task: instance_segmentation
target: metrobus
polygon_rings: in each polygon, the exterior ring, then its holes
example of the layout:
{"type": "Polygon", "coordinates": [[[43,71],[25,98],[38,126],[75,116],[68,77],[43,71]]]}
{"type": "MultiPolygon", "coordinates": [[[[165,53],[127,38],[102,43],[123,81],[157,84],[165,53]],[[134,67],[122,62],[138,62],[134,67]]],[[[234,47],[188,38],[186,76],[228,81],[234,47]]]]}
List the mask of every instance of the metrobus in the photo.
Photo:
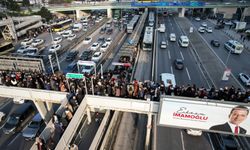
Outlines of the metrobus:
{"type": "Polygon", "coordinates": [[[69,28],[72,24],[73,23],[72,19],[66,19],[68,20],[61,21],[57,23],[52,25],[52,31],[55,32],[59,32],[69,28]]]}
{"type": "Polygon", "coordinates": [[[155,20],[155,16],[154,12],[151,12],[150,11],[148,20],[149,26],[154,26],[155,20]]]}
{"type": "Polygon", "coordinates": [[[132,18],[127,26],[127,33],[132,33],[136,25],[137,21],[138,21],[140,16],[138,15],[134,15],[133,18],[132,18]]]}
{"type": "Polygon", "coordinates": [[[9,53],[14,50],[14,45],[13,47],[12,41],[2,41],[4,42],[0,42],[0,55],[3,55],[9,53]]]}
{"type": "Polygon", "coordinates": [[[143,41],[143,50],[147,51],[151,51],[153,47],[153,33],[154,35],[153,31],[153,27],[151,27],[147,26],[145,30],[143,41]]]}

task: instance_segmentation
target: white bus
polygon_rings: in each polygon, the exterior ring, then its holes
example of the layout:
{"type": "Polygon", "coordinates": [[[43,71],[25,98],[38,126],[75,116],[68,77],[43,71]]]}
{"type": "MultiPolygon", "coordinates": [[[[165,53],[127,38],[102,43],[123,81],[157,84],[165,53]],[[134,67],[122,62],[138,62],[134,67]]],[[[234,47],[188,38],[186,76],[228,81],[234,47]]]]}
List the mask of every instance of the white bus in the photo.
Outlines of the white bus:
{"type": "Polygon", "coordinates": [[[189,40],[187,36],[182,35],[181,37],[180,35],[179,43],[181,47],[188,47],[189,43],[189,40]]]}
{"type": "Polygon", "coordinates": [[[137,22],[139,19],[139,15],[133,15],[135,16],[131,19],[133,20],[130,20],[129,24],[127,24],[127,33],[132,33],[135,27],[137,22]]]}
{"type": "Polygon", "coordinates": [[[151,12],[150,11],[148,20],[149,26],[152,26],[153,28],[155,21],[155,16],[154,12],[151,12]]]}
{"type": "Polygon", "coordinates": [[[174,87],[176,86],[175,75],[170,73],[161,73],[160,76],[162,82],[163,80],[165,87],[167,87],[171,85],[174,87]]]}
{"type": "Polygon", "coordinates": [[[147,26],[145,30],[143,41],[143,50],[147,51],[151,51],[153,48],[153,33],[154,35],[153,31],[153,27],[151,27],[147,26]]]}

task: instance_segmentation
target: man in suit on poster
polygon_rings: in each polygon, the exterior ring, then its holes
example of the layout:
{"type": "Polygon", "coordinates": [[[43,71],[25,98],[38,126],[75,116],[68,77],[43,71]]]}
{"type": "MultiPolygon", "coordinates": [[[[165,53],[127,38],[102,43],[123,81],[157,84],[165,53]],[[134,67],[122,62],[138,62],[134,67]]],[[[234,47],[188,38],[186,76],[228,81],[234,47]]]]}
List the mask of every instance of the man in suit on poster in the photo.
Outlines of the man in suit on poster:
{"type": "Polygon", "coordinates": [[[223,124],[213,126],[208,130],[212,130],[228,132],[236,134],[246,134],[247,130],[241,127],[240,128],[240,124],[245,120],[246,120],[247,116],[248,116],[249,110],[247,107],[241,105],[237,105],[239,106],[234,107],[231,111],[229,115],[229,121],[223,124]]]}

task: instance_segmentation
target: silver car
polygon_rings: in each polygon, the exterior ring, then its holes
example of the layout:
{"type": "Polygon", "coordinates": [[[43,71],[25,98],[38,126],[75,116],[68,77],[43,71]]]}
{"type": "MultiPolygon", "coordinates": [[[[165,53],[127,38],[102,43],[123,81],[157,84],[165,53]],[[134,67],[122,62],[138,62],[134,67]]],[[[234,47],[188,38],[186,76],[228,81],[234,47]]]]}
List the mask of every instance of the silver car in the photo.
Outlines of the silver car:
{"type": "Polygon", "coordinates": [[[26,126],[22,132],[22,136],[26,139],[28,140],[31,139],[35,139],[35,138],[39,132],[41,128],[44,123],[40,114],[38,112],[33,118],[31,122],[26,126]]]}
{"type": "Polygon", "coordinates": [[[243,82],[245,86],[250,86],[250,78],[247,74],[241,73],[239,73],[239,79],[243,82]]]}

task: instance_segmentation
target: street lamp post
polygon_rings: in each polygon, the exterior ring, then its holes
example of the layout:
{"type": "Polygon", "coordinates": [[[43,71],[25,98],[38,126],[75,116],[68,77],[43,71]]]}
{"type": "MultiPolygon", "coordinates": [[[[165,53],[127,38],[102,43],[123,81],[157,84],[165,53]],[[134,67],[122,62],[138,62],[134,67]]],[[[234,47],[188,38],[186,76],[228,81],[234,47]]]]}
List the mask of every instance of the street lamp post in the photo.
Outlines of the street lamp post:
{"type": "Polygon", "coordinates": [[[54,75],[54,69],[52,63],[51,57],[53,56],[49,55],[48,56],[50,63],[52,72],[54,75]]]}
{"type": "Polygon", "coordinates": [[[58,57],[57,52],[56,50],[55,53],[55,54],[58,67],[59,71],[61,71],[61,69],[58,57]]]}

